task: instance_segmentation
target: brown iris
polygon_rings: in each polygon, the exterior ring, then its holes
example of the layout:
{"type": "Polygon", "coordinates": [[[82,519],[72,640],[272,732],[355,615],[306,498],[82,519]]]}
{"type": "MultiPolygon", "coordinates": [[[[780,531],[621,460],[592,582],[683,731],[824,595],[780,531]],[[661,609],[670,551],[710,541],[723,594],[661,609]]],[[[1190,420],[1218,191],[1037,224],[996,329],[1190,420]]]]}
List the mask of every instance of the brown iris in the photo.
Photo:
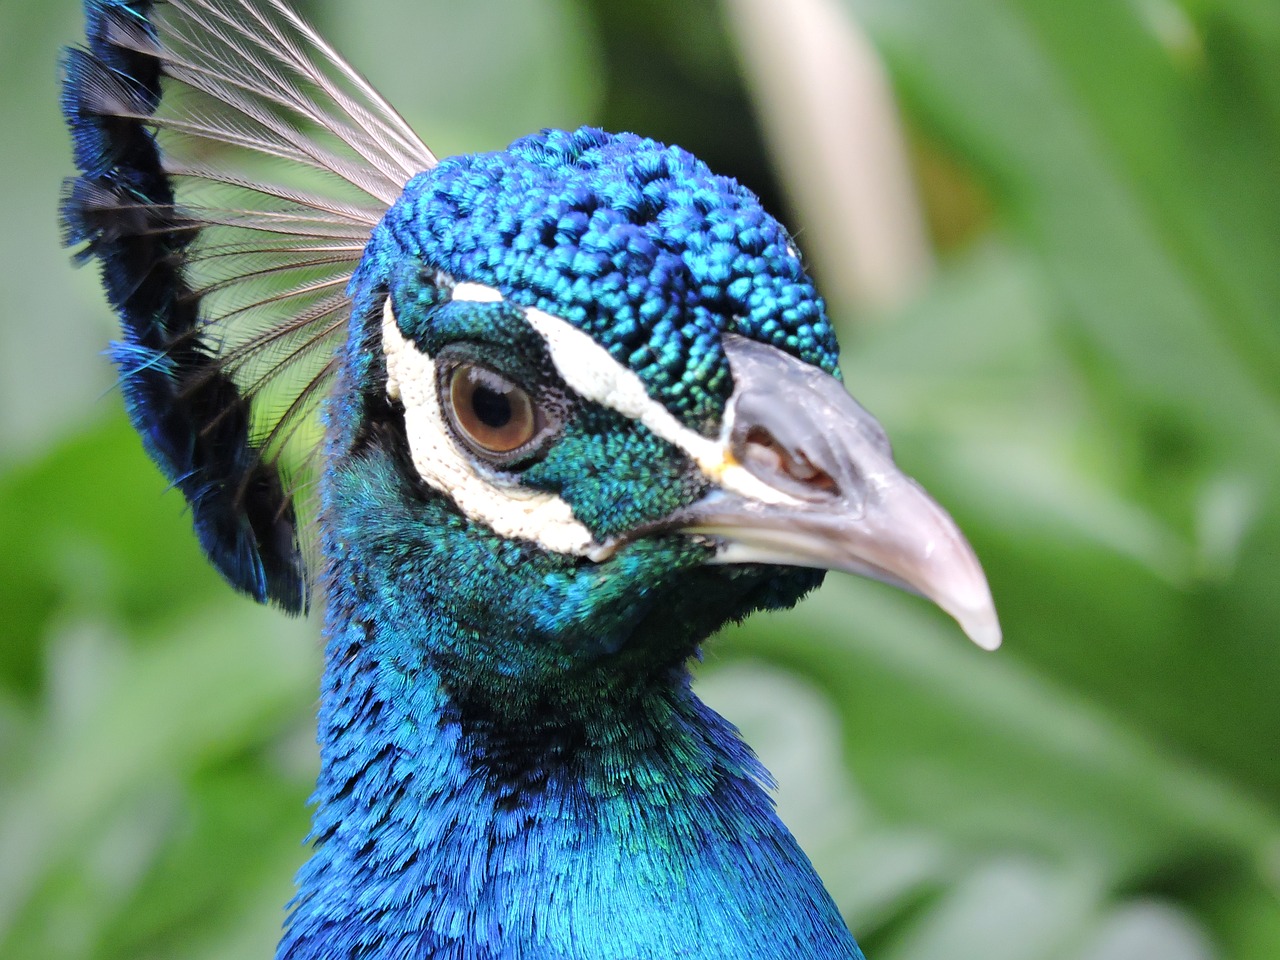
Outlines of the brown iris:
{"type": "Polygon", "coordinates": [[[449,374],[448,398],[451,418],[457,431],[480,452],[502,455],[512,453],[531,441],[540,430],[539,414],[528,392],[495,372],[473,364],[462,363],[452,368],[449,374]]]}

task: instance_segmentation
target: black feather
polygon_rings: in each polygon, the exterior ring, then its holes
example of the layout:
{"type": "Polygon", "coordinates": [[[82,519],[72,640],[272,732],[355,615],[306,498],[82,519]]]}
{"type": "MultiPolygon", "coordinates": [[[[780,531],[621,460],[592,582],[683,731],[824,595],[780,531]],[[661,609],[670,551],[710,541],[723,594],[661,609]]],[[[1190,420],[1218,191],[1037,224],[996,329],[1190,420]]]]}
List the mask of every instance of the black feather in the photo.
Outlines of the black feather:
{"type": "Polygon", "coordinates": [[[66,242],[85,245],[79,256],[98,259],[109,300],[121,319],[122,339],[112,347],[131,419],[167,478],[187,496],[199,541],[227,580],[259,601],[271,600],[294,612],[306,608],[306,591],[293,513],[277,474],[251,443],[249,411],[234,382],[218,370],[218,361],[201,336],[200,302],[187,283],[182,254],[199,230],[175,212],[173,187],[163,167],[160,150],[147,120],[159,104],[161,67],[154,32],[147,18],[151,3],[87,2],[88,48],[67,51],[64,60],[63,112],[72,131],[79,177],[69,182],[60,207],[66,242]]]}

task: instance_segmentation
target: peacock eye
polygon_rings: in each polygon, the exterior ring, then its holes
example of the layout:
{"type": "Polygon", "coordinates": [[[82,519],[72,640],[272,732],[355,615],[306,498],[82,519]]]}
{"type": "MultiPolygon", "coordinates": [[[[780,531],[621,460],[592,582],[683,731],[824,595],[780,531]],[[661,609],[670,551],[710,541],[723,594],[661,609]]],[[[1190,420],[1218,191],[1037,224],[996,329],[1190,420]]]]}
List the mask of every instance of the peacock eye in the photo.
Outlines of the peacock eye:
{"type": "Polygon", "coordinates": [[[449,369],[445,406],[456,432],[479,453],[504,458],[520,450],[544,432],[545,418],[527,391],[494,371],[471,363],[460,363],[449,369]]]}

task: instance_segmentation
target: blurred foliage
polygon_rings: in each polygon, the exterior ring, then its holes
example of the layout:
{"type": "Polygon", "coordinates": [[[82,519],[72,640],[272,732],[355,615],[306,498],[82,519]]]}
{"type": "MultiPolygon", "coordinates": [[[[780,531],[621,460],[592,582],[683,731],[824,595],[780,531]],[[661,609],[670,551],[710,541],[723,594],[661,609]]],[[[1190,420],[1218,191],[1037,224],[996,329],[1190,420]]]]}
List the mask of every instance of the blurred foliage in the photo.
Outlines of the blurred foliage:
{"type": "MultiPolygon", "coordinates": [[[[951,623],[917,599],[840,576],[794,612],[738,627],[712,646],[701,683],[708,698],[738,722],[780,779],[780,805],[875,960],[1196,960],[1280,957],[1280,239],[1280,5],[1261,0],[831,0],[883,56],[898,99],[939,255],[933,278],[898,308],[876,314],[840,307],[848,381],[895,437],[900,462],[951,507],[984,559],[1006,629],[1006,647],[993,656],[966,647],[951,623]]],[[[91,272],[69,270],[53,224],[59,173],[71,168],[56,108],[55,50],[80,34],[76,2],[0,6],[0,171],[6,220],[0,251],[11,272],[0,328],[0,600],[0,954],[9,959],[269,957],[307,828],[305,801],[314,771],[311,719],[319,660],[316,624],[287,620],[230,595],[199,557],[177,496],[166,493],[122,417],[101,350],[112,329],[91,272]]],[[[322,3],[303,5],[443,153],[495,147],[538,126],[593,122],[677,141],[756,189],[804,234],[810,211],[785,211],[744,77],[762,65],[740,57],[713,0],[322,3]]]]}

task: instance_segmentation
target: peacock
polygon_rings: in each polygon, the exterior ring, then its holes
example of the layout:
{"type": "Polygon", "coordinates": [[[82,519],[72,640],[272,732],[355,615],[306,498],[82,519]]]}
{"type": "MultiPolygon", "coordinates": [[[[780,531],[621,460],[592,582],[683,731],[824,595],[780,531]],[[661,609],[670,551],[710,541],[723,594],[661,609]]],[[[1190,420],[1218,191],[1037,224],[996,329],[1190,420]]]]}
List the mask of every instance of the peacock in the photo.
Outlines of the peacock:
{"type": "Polygon", "coordinates": [[[948,515],[895,466],[886,433],[841,385],[833,327],[790,235],[745,186],[714,173],[687,151],[630,133],[546,129],[491,152],[437,159],[389,105],[285,0],[84,0],[86,43],[64,52],[62,105],[79,173],[63,189],[64,242],[97,266],[122,333],[111,348],[128,414],[150,456],[187,501],[195,533],[210,562],[236,590],[294,613],[323,608],[325,645],[310,857],[300,871],[277,954],[279,960],[861,958],[862,954],[811,864],[774,811],[763,768],[731,724],[699,702],[688,667],[715,630],[754,611],[791,607],[833,568],[879,579],[931,598],[985,648],[1001,640],[990,592],[974,554],[948,515]]]}

